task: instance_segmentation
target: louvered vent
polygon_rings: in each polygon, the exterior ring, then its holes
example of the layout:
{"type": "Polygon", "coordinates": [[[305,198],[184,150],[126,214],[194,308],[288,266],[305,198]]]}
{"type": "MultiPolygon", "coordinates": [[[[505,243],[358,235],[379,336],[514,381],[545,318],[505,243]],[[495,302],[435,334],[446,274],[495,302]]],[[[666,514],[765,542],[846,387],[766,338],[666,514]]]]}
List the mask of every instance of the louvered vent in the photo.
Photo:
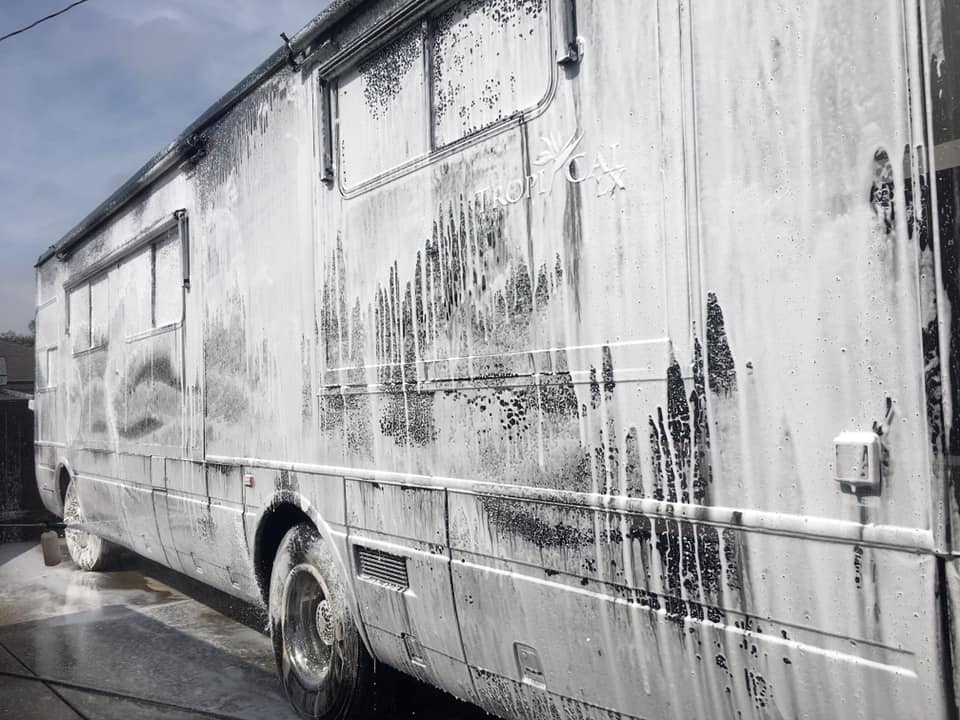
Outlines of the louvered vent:
{"type": "Polygon", "coordinates": [[[358,573],[360,577],[376,580],[396,589],[402,590],[409,587],[405,557],[384,552],[379,550],[361,546],[356,546],[358,573]]]}

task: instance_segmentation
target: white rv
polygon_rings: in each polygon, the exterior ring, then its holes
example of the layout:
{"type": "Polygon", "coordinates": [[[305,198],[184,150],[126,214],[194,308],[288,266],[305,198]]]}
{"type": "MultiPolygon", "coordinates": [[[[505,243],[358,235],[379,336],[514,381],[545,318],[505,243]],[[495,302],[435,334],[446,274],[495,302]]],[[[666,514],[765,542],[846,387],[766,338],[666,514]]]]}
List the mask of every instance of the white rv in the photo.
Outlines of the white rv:
{"type": "Polygon", "coordinates": [[[950,0],[747,2],[740,0],[340,0],[329,7],[39,259],[37,270],[37,477],[48,508],[67,517],[70,552],[84,568],[99,569],[117,544],[248,600],[267,603],[281,680],[293,704],[306,718],[364,718],[378,701],[377,666],[389,665],[509,719],[722,718],[956,718],[960,583],[960,326],[952,317],[960,302],[960,5],[950,0]]]}

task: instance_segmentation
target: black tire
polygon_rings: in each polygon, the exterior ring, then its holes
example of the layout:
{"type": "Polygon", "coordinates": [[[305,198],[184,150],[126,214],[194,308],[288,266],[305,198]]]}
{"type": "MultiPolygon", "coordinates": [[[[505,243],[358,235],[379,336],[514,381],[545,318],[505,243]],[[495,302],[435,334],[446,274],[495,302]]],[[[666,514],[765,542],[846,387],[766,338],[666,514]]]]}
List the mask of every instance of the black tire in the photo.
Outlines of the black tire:
{"type": "Polygon", "coordinates": [[[323,539],[312,525],[304,523],[291,528],[283,538],[274,561],[270,580],[269,609],[270,630],[280,679],[289,701],[301,716],[315,720],[358,720],[375,717],[376,710],[384,704],[383,687],[377,688],[374,663],[364,647],[347,602],[347,595],[343,577],[329,542],[323,539]]]}
{"type": "Polygon", "coordinates": [[[64,516],[66,544],[69,555],[76,565],[85,571],[98,571],[106,569],[115,561],[118,554],[118,547],[106,540],[86,530],[80,528],[85,521],[85,516],[79,500],[76,480],[71,478],[66,489],[64,499],[64,516]]]}

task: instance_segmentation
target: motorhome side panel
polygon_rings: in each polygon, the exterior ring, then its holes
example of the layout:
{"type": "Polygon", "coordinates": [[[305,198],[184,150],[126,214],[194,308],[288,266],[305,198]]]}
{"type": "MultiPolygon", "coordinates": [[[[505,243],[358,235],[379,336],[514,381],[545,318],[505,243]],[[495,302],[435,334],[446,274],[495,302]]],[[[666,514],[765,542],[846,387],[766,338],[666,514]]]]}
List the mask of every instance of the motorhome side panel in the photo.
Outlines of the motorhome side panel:
{"type": "MultiPolygon", "coordinates": [[[[339,177],[344,209],[322,237],[320,436],[328,463],[349,466],[369,488],[346,511],[359,537],[379,532],[401,547],[426,540],[399,525],[389,532],[363,518],[386,514],[391,495],[377,492],[377,473],[400,471],[448,485],[449,558],[465,659],[481,703],[498,714],[538,717],[576,710],[589,716],[708,716],[718,708],[760,717],[805,713],[824,717],[851,687],[868,688],[857,711],[877,717],[909,716],[919,698],[933,698],[930,713],[943,711],[928,450],[917,288],[919,248],[907,220],[903,148],[913,146],[906,93],[908,28],[899,9],[855,5],[839,20],[828,2],[791,10],[658,4],[656,13],[639,13],[625,2],[577,7],[584,52],[578,66],[553,69],[535,93],[538,39],[545,57],[560,44],[559,3],[528,2],[488,17],[486,4],[454,4],[337,77],[339,177]],[[527,42],[525,87],[513,82],[514,31],[527,42]],[[735,51],[718,28],[730,26],[768,40],[735,51]],[[878,458],[873,476],[845,463],[850,446],[878,458]],[[433,110],[418,113],[424,93],[433,110]],[[466,62],[471,51],[490,62],[466,62]]],[[[395,638],[422,634],[416,607],[380,629],[395,638]]]]}
{"type": "Polygon", "coordinates": [[[750,567],[764,569],[748,582],[758,614],[822,632],[841,632],[860,648],[883,648],[873,669],[867,651],[856,652],[834,672],[827,662],[814,686],[840,695],[851,684],[885,689],[864,699],[866,712],[905,714],[916,695],[948,697],[947,681],[934,659],[944,653],[938,621],[938,572],[931,552],[934,540],[932,481],[919,295],[921,242],[907,182],[922,127],[911,126],[908,86],[921,80],[907,74],[918,31],[897,7],[877,14],[873,5],[853,3],[841,17],[821,3],[788,10],[734,8],[731,4],[690,10],[697,136],[698,205],[713,457],[712,503],[822,519],[824,540],[849,522],[864,529],[826,554],[818,542],[794,542],[790,554],[775,554],[773,541],[751,553],[750,567]],[[715,32],[719,22],[731,22],[751,37],[771,38],[732,53],[715,32]],[[914,540],[887,541],[864,534],[868,528],[911,531],[914,540]],[[873,451],[878,462],[870,472],[860,463],[873,451]],[[813,587],[814,605],[800,601],[809,582],[813,587]],[[854,446],[859,471],[847,460],[854,446]]]}
{"type": "Polygon", "coordinates": [[[154,480],[151,473],[150,455],[179,455],[182,439],[181,282],[169,272],[180,257],[172,258],[176,240],[173,213],[184,201],[184,179],[173,174],[72,253],[46,262],[38,271],[41,291],[47,294],[39,313],[45,349],[56,344],[56,357],[48,360],[51,377],[56,377],[56,390],[42,395],[37,404],[40,430],[39,462],[52,469],[48,486],[58,497],[62,490],[62,468],[78,481],[81,497],[92,513],[88,519],[104,536],[155,559],[165,561],[153,513],[154,480]],[[54,404],[56,421],[47,420],[54,404]],[[157,292],[157,281],[165,285],[157,292]]]}
{"type": "Polygon", "coordinates": [[[174,535],[183,538],[187,555],[212,547],[217,557],[207,561],[225,568],[228,582],[248,594],[259,595],[252,564],[252,544],[260,518],[280,490],[295,484],[296,495],[315,505],[331,523],[338,519],[322,501],[327,491],[316,484],[339,481],[326,476],[303,476],[300,485],[279,473],[260,472],[264,461],[317,462],[311,443],[316,401],[312,376],[315,318],[312,238],[316,192],[313,93],[309,79],[287,72],[272,76],[206,133],[208,153],[194,171],[195,209],[191,221],[200,332],[203,394],[202,433],[208,505],[197,507],[189,518],[171,507],[171,521],[181,525],[174,535]],[[243,484],[245,474],[255,478],[252,486],[243,484]]]}
{"type": "MultiPolygon", "coordinates": [[[[378,659],[507,717],[830,717],[842,697],[855,717],[946,717],[948,671],[937,593],[956,573],[933,554],[946,530],[934,516],[931,402],[923,242],[909,189],[925,139],[907,88],[918,87],[916,10],[861,2],[749,7],[733,3],[577,3],[574,28],[567,0],[472,0],[421,6],[425,11],[343,64],[277,70],[206,130],[193,160],[175,168],[64,258],[50,258],[38,268],[38,478],[48,507],[58,511],[61,467],[77,481],[91,521],[105,536],[241,597],[256,598],[263,528],[282,512],[301,512],[329,538],[351,585],[365,640],[378,659]],[[335,175],[320,178],[328,142],[335,175]]],[[[402,4],[378,2],[342,27],[343,49],[402,4]]]]}
{"type": "Polygon", "coordinates": [[[34,401],[35,439],[35,471],[42,501],[48,510],[57,514],[62,512],[61,498],[58,486],[58,469],[62,454],[62,430],[58,427],[63,415],[62,405],[65,395],[62,377],[64,362],[63,324],[64,320],[63,302],[55,264],[48,263],[38,268],[36,276],[36,333],[35,340],[36,362],[36,389],[34,401]]]}

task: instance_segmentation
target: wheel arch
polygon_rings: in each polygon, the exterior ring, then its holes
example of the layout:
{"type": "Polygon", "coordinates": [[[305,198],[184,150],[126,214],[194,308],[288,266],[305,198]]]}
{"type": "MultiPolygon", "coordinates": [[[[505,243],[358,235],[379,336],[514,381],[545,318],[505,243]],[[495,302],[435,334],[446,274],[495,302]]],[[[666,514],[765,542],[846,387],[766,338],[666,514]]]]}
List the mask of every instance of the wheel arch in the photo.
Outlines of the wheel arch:
{"type": "MultiPolygon", "coordinates": [[[[361,638],[368,652],[371,648],[358,608],[349,558],[343,556],[340,545],[333,539],[336,534],[314,505],[300,494],[287,490],[281,490],[274,495],[268,505],[259,516],[253,541],[253,558],[254,572],[260,595],[265,606],[269,608],[270,578],[276,553],[284,536],[290,528],[303,522],[309,522],[321,536],[328,539],[339,569],[343,573],[350,611],[361,638]]],[[[345,539],[343,546],[348,547],[345,539]]]]}
{"type": "Polygon", "coordinates": [[[58,462],[56,468],[56,497],[59,503],[60,512],[58,513],[62,516],[64,511],[66,490],[70,481],[74,479],[75,475],[71,466],[68,460],[61,458],[58,462]]]}

